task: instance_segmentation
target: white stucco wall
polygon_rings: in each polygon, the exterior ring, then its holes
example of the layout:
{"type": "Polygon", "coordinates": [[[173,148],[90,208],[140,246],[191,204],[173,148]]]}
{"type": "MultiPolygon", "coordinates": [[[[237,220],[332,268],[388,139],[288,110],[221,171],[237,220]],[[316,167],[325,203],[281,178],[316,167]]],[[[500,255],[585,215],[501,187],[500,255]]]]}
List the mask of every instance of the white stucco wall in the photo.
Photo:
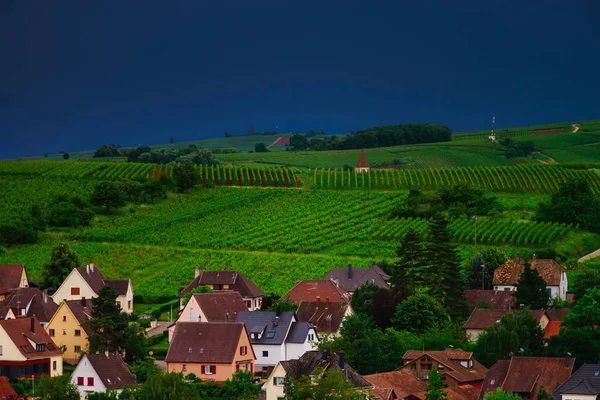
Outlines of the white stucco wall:
{"type": "Polygon", "coordinates": [[[85,355],[80,361],[72,375],[71,378],[72,383],[77,387],[80,393],[81,399],[87,399],[87,394],[93,392],[102,392],[106,391],[106,388],[98,375],[89,362],[85,355]],[[84,377],[84,386],[78,386],[78,377],[84,377]],[[94,377],[94,385],[88,387],[88,377],[94,377]]]}
{"type": "Polygon", "coordinates": [[[284,390],[283,381],[286,375],[285,369],[278,363],[276,367],[275,367],[267,380],[263,385],[261,389],[265,392],[266,396],[266,400],[277,400],[284,397],[284,390]],[[281,384],[275,385],[274,382],[274,378],[282,378],[277,380],[281,384]]]}
{"type": "Polygon", "coordinates": [[[284,344],[278,345],[266,345],[254,344],[252,345],[256,358],[255,365],[258,372],[265,366],[269,367],[274,366],[280,361],[285,360],[285,351],[284,344]],[[268,356],[266,357],[263,356],[263,351],[268,351],[268,356]]]}
{"type": "Polygon", "coordinates": [[[59,304],[64,300],[78,300],[84,297],[87,299],[97,297],[96,293],[92,290],[80,274],[74,268],[52,297],[53,301],[57,304],[59,304]],[[79,288],[80,295],[71,295],[71,288],[79,288]]]}

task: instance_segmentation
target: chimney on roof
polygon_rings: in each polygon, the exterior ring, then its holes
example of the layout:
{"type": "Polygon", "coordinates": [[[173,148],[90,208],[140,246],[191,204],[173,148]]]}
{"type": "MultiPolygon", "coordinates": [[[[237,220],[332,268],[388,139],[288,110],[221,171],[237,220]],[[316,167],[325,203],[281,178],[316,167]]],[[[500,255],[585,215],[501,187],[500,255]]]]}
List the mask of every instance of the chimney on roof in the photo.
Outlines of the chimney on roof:
{"type": "Polygon", "coordinates": [[[90,269],[93,273],[94,271],[94,267],[95,267],[93,263],[91,263],[90,265],[90,269]]]}
{"type": "Polygon", "coordinates": [[[321,299],[320,296],[316,296],[316,308],[319,308],[321,303],[321,299]]]}
{"type": "Polygon", "coordinates": [[[327,360],[327,353],[328,352],[324,351],[323,350],[321,360],[322,362],[326,362],[327,360]]]}
{"type": "Polygon", "coordinates": [[[536,261],[536,254],[534,253],[532,257],[532,261],[536,261]]]}
{"type": "Polygon", "coordinates": [[[226,312],[225,317],[226,317],[226,321],[229,322],[230,318],[230,316],[229,312],[226,312]]]}
{"type": "Polygon", "coordinates": [[[86,307],[86,299],[83,295],[82,298],[80,300],[82,307],[86,307]]]}
{"type": "Polygon", "coordinates": [[[348,279],[352,279],[352,264],[348,264],[348,279]]]}
{"type": "Polygon", "coordinates": [[[90,270],[90,265],[88,265],[90,264],[86,265],[86,272],[89,276],[90,270]]]}
{"type": "Polygon", "coordinates": [[[339,355],[339,366],[341,370],[344,370],[345,367],[344,352],[340,352],[339,355]]]}
{"type": "Polygon", "coordinates": [[[280,317],[278,316],[276,316],[274,322],[274,326],[278,326],[279,321],[280,317]]]}
{"type": "Polygon", "coordinates": [[[42,292],[42,299],[44,303],[47,303],[48,297],[47,289],[44,289],[42,292]]]}
{"type": "Polygon", "coordinates": [[[570,368],[571,364],[571,353],[569,352],[566,353],[565,362],[565,368],[570,368]]]}
{"type": "Polygon", "coordinates": [[[32,333],[35,333],[35,321],[34,317],[31,317],[30,320],[30,329],[32,333]]]}
{"type": "Polygon", "coordinates": [[[279,317],[281,313],[281,308],[282,307],[278,306],[276,308],[276,316],[279,317]]]}
{"type": "Polygon", "coordinates": [[[329,305],[329,297],[326,297],[325,308],[328,309],[329,305]]]}
{"type": "Polygon", "coordinates": [[[200,274],[200,270],[199,268],[195,268],[194,273],[194,278],[197,278],[200,274]]]}
{"type": "Polygon", "coordinates": [[[109,358],[109,351],[107,350],[105,350],[105,354],[106,358],[109,358]]]}
{"type": "Polygon", "coordinates": [[[524,350],[523,348],[519,348],[518,355],[519,357],[523,357],[524,355],[524,350]]]}

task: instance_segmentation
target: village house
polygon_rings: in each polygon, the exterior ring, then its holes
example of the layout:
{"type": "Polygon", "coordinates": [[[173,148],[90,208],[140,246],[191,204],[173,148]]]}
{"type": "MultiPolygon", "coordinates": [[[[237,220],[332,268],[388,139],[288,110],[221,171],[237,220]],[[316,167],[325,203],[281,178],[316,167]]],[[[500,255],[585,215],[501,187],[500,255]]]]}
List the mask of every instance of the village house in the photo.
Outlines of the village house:
{"type": "Polygon", "coordinates": [[[481,304],[486,304],[490,308],[498,310],[510,310],[515,308],[515,300],[514,291],[469,289],[464,291],[464,299],[466,304],[471,307],[478,308],[484,308],[481,304]]]}
{"type": "MultiPolygon", "coordinates": [[[[552,298],[567,299],[567,290],[568,284],[566,268],[554,260],[550,259],[537,259],[535,255],[527,264],[537,271],[541,277],[545,280],[548,292],[552,298]]],[[[509,260],[496,269],[494,273],[493,284],[495,290],[504,291],[514,291],[524,269],[526,264],[524,260],[517,256],[516,259],[509,260]]]]}
{"type": "Polygon", "coordinates": [[[25,266],[21,264],[0,264],[0,301],[4,300],[10,295],[11,291],[20,288],[25,288],[29,287],[29,282],[26,271],[25,266]]]}
{"type": "Polygon", "coordinates": [[[0,321],[0,376],[15,378],[46,375],[47,376],[60,376],[63,372],[63,357],[62,352],[55,344],[42,327],[36,318],[17,318],[19,319],[4,320],[0,321]]]}
{"type": "Polygon", "coordinates": [[[239,292],[218,292],[214,293],[202,293],[192,295],[185,307],[180,313],[176,322],[169,327],[169,342],[171,341],[175,326],[179,322],[232,322],[236,321],[238,314],[243,311],[247,311],[247,307],[239,292]]]}
{"type": "Polygon", "coordinates": [[[112,391],[119,393],[126,387],[138,384],[136,380],[119,354],[107,352],[91,354],[85,354],[81,359],[71,376],[71,382],[77,386],[82,400],[87,398],[90,393],[112,391]]]}
{"type": "Polygon", "coordinates": [[[65,362],[72,364],[77,364],[82,353],[88,350],[88,343],[89,329],[85,323],[92,317],[92,299],[81,299],[79,300],[69,300],[62,302],[46,328],[48,334],[59,348],[64,349],[64,356],[65,362]]]}
{"type": "Polygon", "coordinates": [[[553,393],[554,398],[557,400],[596,400],[600,394],[600,364],[584,364],[568,379],[557,388],[553,393]]]}
{"type": "Polygon", "coordinates": [[[308,323],[314,326],[316,330],[319,334],[329,334],[335,336],[339,336],[342,325],[345,318],[353,314],[353,311],[349,303],[343,302],[330,302],[327,297],[323,302],[318,295],[316,301],[304,301],[300,302],[296,315],[299,321],[308,323]]]}
{"type": "Polygon", "coordinates": [[[281,300],[288,300],[296,304],[299,304],[304,301],[313,302],[318,298],[325,301],[327,299],[332,302],[350,303],[350,296],[348,292],[330,280],[304,280],[297,283],[294,287],[281,297],[281,300]]]}
{"type": "Polygon", "coordinates": [[[397,370],[403,370],[408,371],[418,378],[424,381],[428,380],[431,369],[435,366],[441,374],[445,387],[453,387],[458,386],[471,385],[479,389],[483,382],[487,369],[473,358],[473,352],[467,352],[460,349],[451,348],[441,351],[432,351],[410,350],[405,353],[403,357],[403,365],[397,370]]]}
{"type": "Polygon", "coordinates": [[[88,299],[97,297],[100,290],[106,285],[112,287],[117,294],[117,303],[121,306],[121,310],[128,313],[133,313],[133,290],[130,280],[108,280],[94,264],[90,264],[83,267],[74,268],[57,290],[52,297],[57,304],[63,301],[68,300],[88,299]]]}
{"type": "Polygon", "coordinates": [[[375,264],[368,268],[354,268],[350,263],[347,268],[335,268],[328,272],[324,279],[325,280],[330,280],[347,292],[352,293],[357,289],[365,285],[370,284],[375,285],[382,288],[389,289],[389,286],[387,282],[391,277],[388,275],[375,264]]]}
{"type": "Polygon", "coordinates": [[[252,311],[260,309],[262,304],[262,299],[264,292],[255,285],[252,281],[236,271],[230,270],[206,271],[201,271],[196,267],[194,279],[177,295],[180,297],[180,309],[184,308],[183,299],[184,295],[199,286],[205,286],[216,292],[230,292],[234,291],[239,293],[246,304],[248,311],[252,311]]]}
{"type": "Polygon", "coordinates": [[[424,381],[419,379],[409,372],[405,370],[397,370],[395,371],[367,375],[363,375],[363,378],[373,385],[375,393],[381,397],[385,397],[396,396],[395,399],[405,399],[409,394],[425,392],[427,385],[424,381]]]}
{"type": "Polygon", "coordinates": [[[356,166],[355,171],[357,173],[368,172],[370,168],[368,163],[367,162],[365,154],[364,149],[361,149],[358,162],[356,166]]]}
{"type": "Polygon", "coordinates": [[[42,291],[37,288],[27,287],[25,288],[19,288],[12,290],[9,296],[0,303],[0,307],[6,307],[10,309],[13,316],[18,317],[36,317],[44,329],[56,311],[58,307],[48,296],[46,291],[42,291]]]}
{"type": "Polygon", "coordinates": [[[571,376],[575,360],[569,357],[563,358],[537,357],[529,357],[515,356],[508,360],[501,360],[495,363],[486,373],[484,382],[481,389],[479,399],[483,399],[487,393],[495,392],[499,388],[507,392],[511,392],[519,395],[525,399],[535,399],[542,386],[548,393],[552,393],[571,376]]]}
{"type": "MultiPolygon", "coordinates": [[[[466,330],[467,336],[471,342],[475,342],[481,333],[486,329],[496,323],[499,323],[502,318],[507,314],[514,311],[477,308],[473,310],[468,319],[463,325],[466,330]]],[[[530,310],[531,316],[540,323],[540,328],[545,332],[549,324],[550,320],[547,314],[548,310],[530,310]]]]}
{"type": "Polygon", "coordinates": [[[165,360],[167,364],[167,371],[186,374],[193,373],[203,381],[210,381],[221,383],[230,378],[235,371],[240,370],[254,371],[254,363],[256,359],[247,331],[243,323],[229,322],[207,322],[203,323],[181,322],[176,325],[172,340],[165,360]]]}
{"type": "Polygon", "coordinates": [[[277,400],[285,398],[284,389],[284,381],[287,376],[293,379],[298,379],[303,376],[308,376],[317,378],[326,370],[333,370],[342,371],[345,377],[355,390],[369,393],[373,390],[373,386],[345,362],[343,353],[339,354],[331,352],[308,351],[297,360],[280,361],[275,367],[262,387],[266,400],[277,400]]]}
{"type": "Polygon", "coordinates": [[[245,311],[238,313],[237,322],[243,322],[250,336],[250,340],[256,357],[256,371],[267,372],[270,367],[274,367],[278,362],[299,358],[307,351],[312,350],[312,345],[319,340],[315,329],[311,324],[297,321],[294,312],[290,311],[277,312],[265,311],[245,311]]]}

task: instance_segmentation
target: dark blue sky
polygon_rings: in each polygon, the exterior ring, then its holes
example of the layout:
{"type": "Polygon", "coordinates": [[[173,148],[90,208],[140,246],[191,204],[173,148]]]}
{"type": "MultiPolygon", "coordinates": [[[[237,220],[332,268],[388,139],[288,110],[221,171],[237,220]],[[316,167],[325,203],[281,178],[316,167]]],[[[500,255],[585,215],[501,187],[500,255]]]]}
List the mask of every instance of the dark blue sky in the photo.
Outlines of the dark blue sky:
{"type": "Polygon", "coordinates": [[[0,158],[90,149],[109,142],[125,145],[166,143],[171,135],[180,141],[222,136],[225,132],[246,133],[251,124],[258,130],[297,131],[312,128],[338,133],[376,125],[423,121],[447,124],[455,131],[489,128],[492,111],[496,113],[498,127],[600,118],[600,1],[525,0],[337,1],[214,0],[162,1],[0,0],[0,158]]]}

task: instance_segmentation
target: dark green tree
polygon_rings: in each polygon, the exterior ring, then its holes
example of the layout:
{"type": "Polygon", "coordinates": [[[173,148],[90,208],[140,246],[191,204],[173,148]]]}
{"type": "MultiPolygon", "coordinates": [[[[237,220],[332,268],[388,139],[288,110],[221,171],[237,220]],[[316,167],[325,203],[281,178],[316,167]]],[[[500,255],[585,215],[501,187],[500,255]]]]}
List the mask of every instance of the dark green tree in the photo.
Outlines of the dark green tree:
{"type": "Polygon", "coordinates": [[[399,331],[404,330],[420,335],[432,328],[443,325],[448,320],[448,316],[444,309],[436,299],[425,294],[417,294],[410,297],[398,305],[394,318],[393,323],[394,328],[399,331]]]}
{"type": "Polygon", "coordinates": [[[427,385],[427,389],[425,393],[425,400],[446,400],[448,397],[447,392],[443,391],[444,383],[442,377],[440,373],[434,365],[429,373],[427,385]]]}
{"type": "Polygon", "coordinates": [[[290,149],[295,151],[299,151],[308,149],[310,146],[309,142],[306,136],[302,134],[295,134],[290,138],[289,145],[290,149]]]}
{"type": "Polygon", "coordinates": [[[254,399],[258,400],[258,393],[260,390],[260,386],[254,384],[252,374],[248,371],[240,370],[233,373],[231,378],[226,380],[221,387],[224,397],[228,399],[234,399],[247,400],[254,399]]]}
{"type": "Polygon", "coordinates": [[[9,222],[0,224],[0,243],[3,243],[10,247],[14,244],[23,243],[35,243],[38,239],[38,232],[29,224],[24,221],[17,221],[15,222],[9,222]]]}
{"type": "Polygon", "coordinates": [[[77,387],[72,383],[69,374],[51,378],[50,377],[42,376],[38,381],[35,387],[35,398],[42,400],[80,400],[80,395],[77,387]]]}
{"type": "Polygon", "coordinates": [[[52,288],[57,289],[71,272],[75,268],[79,267],[79,259],[77,255],[65,241],[55,246],[51,250],[51,258],[49,264],[44,264],[42,268],[42,288],[52,288]]]}
{"type": "Polygon", "coordinates": [[[65,152],[64,154],[63,152],[63,158],[64,160],[68,160],[70,158],[69,153],[65,152]]]}
{"type": "Polygon", "coordinates": [[[522,400],[521,396],[515,393],[503,391],[499,386],[495,392],[493,392],[485,394],[484,399],[485,400],[522,400]]]}
{"type": "Polygon", "coordinates": [[[342,371],[332,369],[313,372],[318,377],[314,380],[309,377],[303,376],[297,380],[287,377],[284,383],[285,398],[289,400],[324,399],[355,400],[366,400],[370,398],[370,394],[366,391],[356,390],[350,382],[345,377],[342,371]]]}
{"type": "Polygon", "coordinates": [[[398,258],[394,265],[390,281],[392,293],[400,300],[404,299],[416,293],[416,289],[420,286],[422,281],[421,274],[424,268],[425,261],[424,256],[425,249],[423,237],[413,229],[410,229],[401,240],[398,248],[396,252],[398,258]]]}
{"type": "Polygon", "coordinates": [[[561,329],[558,335],[552,336],[548,341],[548,349],[547,347],[548,356],[555,357],[564,357],[567,353],[571,354],[575,361],[576,367],[586,364],[597,364],[600,360],[600,339],[597,333],[589,330],[575,329],[561,329]]]}
{"type": "Polygon", "coordinates": [[[485,277],[484,277],[486,289],[491,289],[493,280],[494,271],[503,264],[508,259],[505,253],[500,249],[496,247],[486,247],[481,254],[482,260],[485,266],[485,277]]]}
{"type": "Polygon", "coordinates": [[[90,199],[95,206],[106,208],[106,212],[110,212],[111,209],[117,209],[125,205],[126,201],[126,195],[121,185],[118,183],[107,181],[103,181],[96,185],[90,199]]]}
{"type": "Polygon", "coordinates": [[[152,179],[142,184],[141,190],[141,195],[144,201],[150,200],[153,204],[156,199],[165,199],[167,196],[167,186],[163,185],[160,181],[152,179]]]}
{"type": "Polygon", "coordinates": [[[484,278],[483,272],[486,271],[483,269],[484,265],[483,259],[480,254],[476,254],[471,261],[471,269],[469,277],[469,289],[487,289],[491,287],[490,285],[484,286],[487,282],[484,278]]]}
{"type": "Polygon", "coordinates": [[[120,154],[117,148],[114,144],[105,144],[98,148],[94,154],[95,159],[96,158],[113,157],[118,157],[121,155],[120,154]]]}
{"type": "Polygon", "coordinates": [[[456,248],[451,242],[451,238],[448,228],[448,222],[444,216],[440,214],[435,214],[431,219],[429,229],[430,233],[425,248],[423,275],[425,286],[429,287],[429,294],[450,310],[453,316],[464,314],[466,311],[463,306],[463,295],[465,287],[465,279],[462,274],[460,268],[460,260],[457,253],[456,248]]]}
{"type": "Polygon", "coordinates": [[[579,329],[585,331],[600,332],[600,289],[596,288],[586,289],[585,294],[575,305],[564,319],[562,325],[569,329],[579,329]]]}
{"type": "Polygon", "coordinates": [[[192,188],[198,184],[200,178],[197,170],[194,164],[190,163],[184,163],[176,166],[173,170],[173,177],[178,188],[182,193],[192,188]]]}
{"type": "Polygon", "coordinates": [[[31,225],[34,230],[45,232],[48,224],[47,216],[45,210],[38,204],[36,203],[31,206],[30,214],[31,212],[31,225]]]}
{"type": "Polygon", "coordinates": [[[380,288],[373,284],[369,283],[356,289],[353,293],[350,299],[351,303],[352,309],[355,313],[369,315],[373,315],[374,305],[373,298],[380,288]]]}
{"type": "Polygon", "coordinates": [[[583,272],[576,275],[573,284],[569,283],[569,290],[573,292],[574,300],[576,302],[580,300],[585,294],[588,289],[600,287],[600,271],[596,269],[588,269],[583,272]]]}
{"type": "Polygon", "coordinates": [[[48,209],[48,221],[51,226],[60,227],[66,227],[89,226],[95,214],[89,209],[89,205],[82,199],[80,197],[68,194],[61,194],[53,198],[49,204],[48,209]]]}
{"type": "Polygon", "coordinates": [[[264,142],[257,142],[255,145],[255,149],[254,149],[256,153],[264,152],[268,152],[269,151],[264,142]]]}
{"type": "Polygon", "coordinates": [[[539,275],[538,271],[527,264],[524,268],[523,272],[516,286],[516,301],[518,305],[522,304],[533,309],[543,309],[547,308],[550,302],[550,295],[546,283],[543,278],[539,275]]]}
{"type": "Polygon", "coordinates": [[[485,330],[478,338],[475,347],[474,353],[477,360],[489,368],[499,360],[509,359],[511,354],[518,354],[521,348],[524,350],[526,356],[543,356],[545,353],[545,348],[543,340],[543,332],[537,320],[532,317],[528,309],[524,309],[517,312],[506,314],[499,322],[494,324],[485,330]]]}
{"type": "Polygon", "coordinates": [[[600,199],[592,191],[586,180],[582,178],[571,179],[566,182],[561,184],[558,191],[553,194],[549,202],[541,202],[536,213],[536,218],[541,221],[556,222],[577,225],[588,229],[595,232],[600,232],[600,199]]]}
{"type": "Polygon", "coordinates": [[[265,310],[268,311],[292,311],[296,312],[298,309],[298,305],[296,304],[292,301],[288,299],[286,300],[277,299],[272,302],[271,306],[270,306],[265,310]]]}

